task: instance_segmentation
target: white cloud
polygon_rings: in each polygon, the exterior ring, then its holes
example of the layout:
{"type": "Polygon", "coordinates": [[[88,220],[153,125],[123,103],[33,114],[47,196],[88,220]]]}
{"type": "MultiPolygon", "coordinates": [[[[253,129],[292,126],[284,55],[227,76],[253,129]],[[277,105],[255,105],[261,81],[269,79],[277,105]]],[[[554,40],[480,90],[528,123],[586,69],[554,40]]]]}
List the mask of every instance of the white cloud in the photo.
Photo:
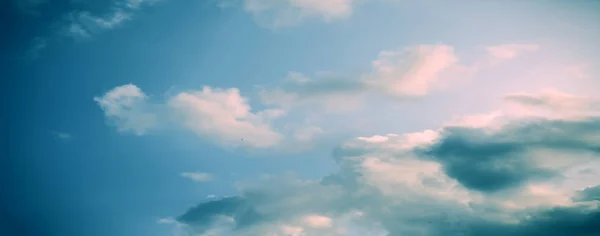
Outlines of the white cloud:
{"type": "Polygon", "coordinates": [[[268,122],[268,118],[273,118],[273,111],[268,111],[261,116],[251,112],[251,108],[244,97],[239,94],[239,90],[234,88],[226,90],[214,89],[205,86],[201,91],[184,92],[175,96],[169,100],[168,105],[175,113],[177,121],[206,139],[210,139],[227,146],[247,146],[264,148],[273,146],[277,144],[283,139],[282,135],[272,129],[268,122]]]}
{"type": "Polygon", "coordinates": [[[273,28],[277,28],[295,25],[307,19],[315,18],[323,20],[327,22],[339,19],[343,19],[348,17],[352,14],[354,6],[358,0],[330,0],[326,1],[316,0],[244,0],[244,9],[255,17],[258,23],[266,27],[273,28]]]}
{"type": "Polygon", "coordinates": [[[126,21],[131,19],[131,13],[123,9],[118,8],[110,12],[102,17],[94,16],[92,13],[84,11],[80,12],[73,12],[69,14],[67,18],[68,23],[66,27],[65,33],[69,36],[75,38],[75,39],[86,38],[99,33],[105,30],[109,30],[119,26],[126,21]]]}
{"type": "Polygon", "coordinates": [[[278,109],[267,109],[253,113],[247,99],[241,96],[238,89],[234,88],[225,90],[205,87],[200,91],[192,91],[179,93],[169,99],[164,103],[151,104],[147,97],[136,85],[130,84],[114,88],[101,97],[93,98],[104,111],[106,117],[122,132],[132,132],[138,135],[143,135],[149,130],[168,120],[157,118],[170,116],[175,123],[189,129],[209,141],[230,147],[243,146],[247,147],[264,148],[275,146],[285,139],[283,135],[273,130],[270,125],[271,121],[285,115],[285,111],[278,109]],[[158,112],[167,112],[167,114],[162,114],[158,112]]]}
{"type": "Polygon", "coordinates": [[[94,99],[102,109],[107,119],[117,127],[120,132],[132,132],[138,135],[143,135],[150,129],[156,126],[157,122],[157,117],[153,112],[149,111],[148,97],[136,86],[132,84],[120,86],[109,91],[101,97],[94,97],[94,99]]]}
{"type": "Polygon", "coordinates": [[[180,174],[182,175],[181,176],[192,180],[196,182],[207,182],[212,180],[213,178],[214,177],[210,174],[201,172],[184,172],[180,174]]]}
{"type": "Polygon", "coordinates": [[[499,60],[504,60],[516,58],[516,57],[525,52],[530,52],[535,51],[539,49],[539,45],[533,44],[501,44],[503,45],[498,45],[486,47],[486,50],[489,54],[492,57],[499,60]]]}

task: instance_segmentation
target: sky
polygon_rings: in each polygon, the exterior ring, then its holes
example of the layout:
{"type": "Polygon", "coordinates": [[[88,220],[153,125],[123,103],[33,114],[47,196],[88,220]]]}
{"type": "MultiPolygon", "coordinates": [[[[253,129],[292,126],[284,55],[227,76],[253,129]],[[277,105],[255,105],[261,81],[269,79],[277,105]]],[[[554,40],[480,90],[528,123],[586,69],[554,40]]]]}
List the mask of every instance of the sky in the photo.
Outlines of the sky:
{"type": "Polygon", "coordinates": [[[549,235],[600,236],[600,9],[600,1],[587,0],[518,1],[352,0],[9,0],[0,2],[0,64],[2,120],[0,235],[247,236],[549,235]]]}

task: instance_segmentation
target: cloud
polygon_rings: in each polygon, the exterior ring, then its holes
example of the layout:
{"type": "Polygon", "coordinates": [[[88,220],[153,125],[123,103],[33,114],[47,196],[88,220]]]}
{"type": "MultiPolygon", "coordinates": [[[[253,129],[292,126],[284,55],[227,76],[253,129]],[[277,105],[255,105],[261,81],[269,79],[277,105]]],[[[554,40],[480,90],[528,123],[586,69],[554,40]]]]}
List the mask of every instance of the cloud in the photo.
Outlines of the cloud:
{"type": "MultiPolygon", "coordinates": [[[[359,137],[343,144],[333,152],[333,157],[339,167],[338,171],[318,180],[308,180],[289,175],[268,177],[259,182],[239,184],[240,196],[215,200],[199,204],[176,219],[186,226],[190,234],[215,235],[453,235],[599,235],[600,207],[596,191],[600,184],[600,117],[592,115],[576,118],[553,116],[506,116],[499,112],[493,119],[503,120],[501,124],[480,122],[478,126],[458,122],[448,123],[438,129],[412,133],[359,137]]],[[[532,93],[531,97],[543,97],[532,93]]],[[[549,109],[542,105],[539,109],[549,109]]]]}
{"type": "Polygon", "coordinates": [[[296,72],[290,72],[279,88],[271,89],[263,89],[259,95],[264,104],[275,105],[288,109],[301,106],[321,106],[328,110],[348,110],[353,109],[361,105],[366,95],[371,94],[383,95],[402,99],[422,97],[434,91],[452,85],[466,76],[469,71],[468,67],[458,64],[459,60],[452,46],[440,44],[436,45],[421,45],[399,50],[389,50],[380,52],[378,56],[372,63],[372,71],[355,78],[343,78],[327,75],[313,79],[296,72]]]}
{"type": "Polygon", "coordinates": [[[172,218],[162,218],[158,220],[157,223],[160,224],[171,224],[176,223],[176,220],[172,218]]]}
{"type": "Polygon", "coordinates": [[[259,96],[264,104],[278,106],[287,109],[297,107],[318,105],[330,110],[346,110],[354,108],[361,103],[362,97],[366,89],[362,81],[346,78],[328,77],[324,77],[313,79],[296,72],[290,72],[284,80],[279,88],[271,89],[263,89],[259,92],[259,96]]]}
{"type": "MultiPolygon", "coordinates": [[[[49,39],[56,37],[66,37],[78,40],[88,39],[101,33],[118,28],[126,22],[132,19],[138,11],[139,11],[145,6],[152,6],[162,0],[115,0],[110,2],[111,7],[105,13],[94,13],[84,10],[70,10],[60,16],[60,19],[53,23],[52,35],[38,36],[32,40],[32,45],[27,53],[30,58],[35,59],[39,56],[39,52],[48,46],[49,39]]],[[[28,13],[37,14],[37,8],[42,5],[48,2],[47,0],[17,0],[16,3],[19,8],[28,13]]]]}
{"type": "Polygon", "coordinates": [[[540,46],[535,44],[501,44],[503,45],[498,45],[486,47],[486,50],[491,57],[498,60],[506,60],[515,58],[521,54],[525,52],[529,52],[538,50],[540,46]]]}
{"type": "Polygon", "coordinates": [[[111,124],[115,125],[120,132],[131,132],[137,135],[143,135],[150,129],[157,125],[157,116],[154,112],[149,110],[148,97],[136,86],[132,84],[128,84],[114,88],[103,95],[99,97],[94,97],[94,101],[101,107],[105,115],[111,124]]]}
{"type": "Polygon", "coordinates": [[[589,201],[600,201],[600,186],[597,186],[593,187],[588,187],[582,190],[577,192],[574,198],[574,200],[579,201],[584,201],[582,202],[589,201]]]}
{"type": "Polygon", "coordinates": [[[181,175],[182,177],[190,179],[196,182],[207,182],[212,180],[213,178],[213,176],[211,174],[199,172],[185,172],[181,173],[181,175]]]}
{"type": "Polygon", "coordinates": [[[445,128],[442,133],[442,137],[437,144],[426,151],[426,155],[430,155],[438,162],[443,163],[447,174],[461,182],[464,186],[481,191],[490,192],[518,186],[528,181],[534,181],[559,175],[549,163],[537,163],[532,157],[537,149],[547,149],[568,152],[600,152],[599,138],[593,135],[600,131],[600,120],[572,121],[560,121],[532,120],[525,124],[517,123],[511,123],[505,126],[502,130],[494,132],[475,128],[451,127],[445,128]],[[572,137],[575,133],[578,137],[572,137]]]}
{"type": "Polygon", "coordinates": [[[217,89],[213,89],[209,87],[205,87],[200,91],[183,92],[175,96],[168,101],[168,106],[173,110],[176,115],[178,122],[203,137],[217,142],[226,145],[261,147],[269,147],[277,144],[282,141],[283,136],[272,129],[269,124],[269,120],[280,115],[281,112],[272,110],[259,113],[253,113],[245,98],[239,94],[239,90],[234,88],[226,90],[217,89]]]}
{"type": "Polygon", "coordinates": [[[285,112],[279,109],[267,109],[253,113],[245,98],[240,95],[238,89],[234,88],[225,90],[216,88],[206,87],[199,91],[191,91],[178,93],[163,102],[151,103],[145,93],[132,83],[114,88],[101,97],[93,98],[103,110],[109,121],[117,127],[120,132],[132,132],[138,135],[145,135],[149,130],[159,126],[169,126],[171,122],[177,126],[181,126],[194,132],[201,137],[218,144],[230,147],[247,147],[264,148],[271,147],[279,143],[284,139],[283,135],[273,130],[270,125],[271,121],[285,115],[285,112]]]}
{"type": "Polygon", "coordinates": [[[78,39],[85,38],[95,35],[104,31],[113,29],[119,26],[132,17],[132,12],[125,8],[116,8],[102,17],[96,16],[89,12],[83,11],[70,13],[67,17],[68,22],[66,27],[63,31],[67,36],[78,39]]]}
{"type": "Polygon", "coordinates": [[[518,112],[532,116],[536,114],[539,116],[554,117],[584,117],[592,115],[600,115],[600,99],[591,97],[573,95],[552,89],[546,89],[536,94],[528,93],[515,93],[506,95],[505,100],[519,107],[513,107],[514,112],[518,112]]]}
{"type": "Polygon", "coordinates": [[[378,58],[372,62],[373,71],[366,82],[372,88],[383,93],[398,97],[420,97],[428,94],[434,89],[438,88],[442,85],[447,83],[441,73],[453,69],[459,69],[456,67],[459,60],[452,46],[446,45],[418,45],[414,47],[395,51],[384,51],[380,52],[378,58]]]}
{"type": "Polygon", "coordinates": [[[100,14],[96,14],[89,11],[81,10],[73,10],[64,15],[60,22],[57,23],[60,25],[58,32],[59,35],[65,36],[79,40],[89,38],[100,33],[117,28],[124,24],[127,21],[132,19],[136,13],[144,6],[152,6],[161,0],[116,0],[111,2],[111,6],[109,11],[100,14]]]}
{"type": "Polygon", "coordinates": [[[312,0],[285,0],[281,1],[275,0],[244,0],[243,3],[244,10],[250,13],[260,25],[270,28],[278,28],[296,25],[308,19],[320,19],[326,22],[330,22],[335,20],[344,19],[352,15],[354,6],[356,5],[357,0],[332,0],[328,1],[312,0]]]}
{"type": "Polygon", "coordinates": [[[73,138],[73,137],[70,133],[62,132],[57,132],[53,131],[52,133],[56,136],[55,137],[61,140],[68,140],[73,138]]]}

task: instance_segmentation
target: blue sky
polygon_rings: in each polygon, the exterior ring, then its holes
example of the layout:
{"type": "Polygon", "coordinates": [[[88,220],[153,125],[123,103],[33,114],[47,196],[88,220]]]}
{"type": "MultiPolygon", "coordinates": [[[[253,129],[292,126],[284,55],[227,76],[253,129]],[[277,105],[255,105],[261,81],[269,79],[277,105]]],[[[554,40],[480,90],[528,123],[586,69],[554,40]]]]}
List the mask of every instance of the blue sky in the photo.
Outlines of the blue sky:
{"type": "Polygon", "coordinates": [[[593,235],[600,232],[593,224],[599,222],[600,159],[600,86],[599,75],[600,3],[595,1],[484,1],[344,0],[125,0],[103,1],[79,0],[12,0],[1,3],[1,40],[3,127],[3,190],[1,231],[9,235],[303,235],[506,235],[593,235]]]}

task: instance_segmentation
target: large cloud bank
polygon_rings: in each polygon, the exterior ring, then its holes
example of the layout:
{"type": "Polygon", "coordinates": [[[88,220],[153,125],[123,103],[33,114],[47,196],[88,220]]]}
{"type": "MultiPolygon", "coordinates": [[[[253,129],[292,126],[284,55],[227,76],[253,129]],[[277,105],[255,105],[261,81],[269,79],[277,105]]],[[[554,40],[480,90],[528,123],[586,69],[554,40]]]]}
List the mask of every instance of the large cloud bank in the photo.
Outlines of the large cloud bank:
{"type": "Polygon", "coordinates": [[[555,92],[545,92],[540,94],[512,94],[506,97],[506,106],[489,114],[461,117],[437,129],[414,133],[361,137],[348,141],[334,150],[333,157],[340,168],[337,172],[318,180],[303,180],[292,175],[267,178],[260,182],[240,185],[240,195],[202,203],[173,220],[180,235],[303,236],[364,235],[570,235],[584,236],[600,235],[600,119],[597,100],[555,92]]]}

